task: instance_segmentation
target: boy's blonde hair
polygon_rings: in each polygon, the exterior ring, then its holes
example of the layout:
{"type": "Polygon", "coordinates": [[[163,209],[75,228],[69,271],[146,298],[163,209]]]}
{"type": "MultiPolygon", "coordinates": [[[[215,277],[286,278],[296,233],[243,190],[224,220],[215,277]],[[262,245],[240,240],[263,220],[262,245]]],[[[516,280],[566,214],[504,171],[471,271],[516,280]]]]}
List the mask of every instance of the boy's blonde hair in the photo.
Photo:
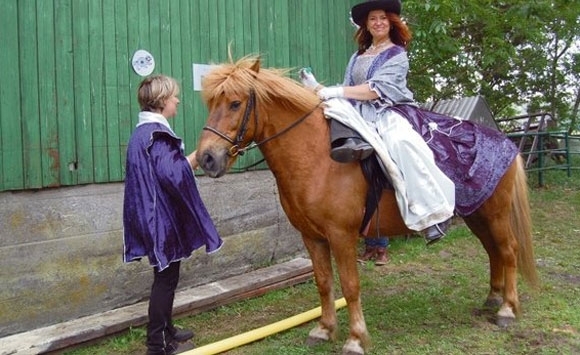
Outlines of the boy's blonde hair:
{"type": "Polygon", "coordinates": [[[137,95],[139,104],[142,111],[161,112],[165,106],[165,103],[170,97],[179,95],[179,85],[175,79],[164,75],[156,75],[145,78],[138,87],[137,95]]]}

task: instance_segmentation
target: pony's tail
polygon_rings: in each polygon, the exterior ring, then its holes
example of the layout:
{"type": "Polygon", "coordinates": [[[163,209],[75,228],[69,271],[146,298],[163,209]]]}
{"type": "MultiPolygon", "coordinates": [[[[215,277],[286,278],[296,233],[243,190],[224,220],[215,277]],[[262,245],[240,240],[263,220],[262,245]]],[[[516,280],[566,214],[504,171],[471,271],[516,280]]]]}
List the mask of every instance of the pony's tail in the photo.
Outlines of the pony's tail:
{"type": "Polygon", "coordinates": [[[537,290],[539,286],[539,280],[536,266],[532,241],[532,225],[529,201],[528,196],[528,185],[522,157],[518,155],[517,162],[517,166],[515,178],[514,196],[512,203],[511,226],[519,245],[518,254],[518,269],[522,277],[532,288],[537,290]]]}

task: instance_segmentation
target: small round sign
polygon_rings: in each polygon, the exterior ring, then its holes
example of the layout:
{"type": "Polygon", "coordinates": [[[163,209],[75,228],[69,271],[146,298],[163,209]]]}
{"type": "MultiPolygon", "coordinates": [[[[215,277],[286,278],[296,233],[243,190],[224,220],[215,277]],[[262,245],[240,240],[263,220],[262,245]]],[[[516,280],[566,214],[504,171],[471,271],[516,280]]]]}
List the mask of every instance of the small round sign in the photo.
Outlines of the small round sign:
{"type": "Polygon", "coordinates": [[[153,71],[155,67],[155,61],[153,56],[147,50],[140,49],[135,52],[132,59],[132,65],[134,70],[138,75],[142,76],[146,76],[150,75],[153,71]]]}

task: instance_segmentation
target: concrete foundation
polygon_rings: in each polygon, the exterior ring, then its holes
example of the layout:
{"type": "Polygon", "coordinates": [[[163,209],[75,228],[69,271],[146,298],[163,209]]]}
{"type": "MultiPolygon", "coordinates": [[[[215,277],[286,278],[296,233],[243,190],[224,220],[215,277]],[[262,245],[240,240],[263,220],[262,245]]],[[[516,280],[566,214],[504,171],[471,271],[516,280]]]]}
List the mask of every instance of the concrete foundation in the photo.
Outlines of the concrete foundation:
{"type": "MultiPolygon", "coordinates": [[[[31,191],[0,193],[0,337],[107,311],[142,301],[148,297],[153,271],[146,260],[124,264],[122,260],[122,217],[123,183],[116,183],[31,191]]],[[[223,248],[215,254],[207,255],[203,249],[197,250],[192,257],[182,263],[180,290],[208,283],[306,255],[300,236],[289,223],[280,205],[275,180],[269,170],[239,174],[229,174],[219,179],[200,177],[198,183],[201,195],[225,242],[223,248]]]]}

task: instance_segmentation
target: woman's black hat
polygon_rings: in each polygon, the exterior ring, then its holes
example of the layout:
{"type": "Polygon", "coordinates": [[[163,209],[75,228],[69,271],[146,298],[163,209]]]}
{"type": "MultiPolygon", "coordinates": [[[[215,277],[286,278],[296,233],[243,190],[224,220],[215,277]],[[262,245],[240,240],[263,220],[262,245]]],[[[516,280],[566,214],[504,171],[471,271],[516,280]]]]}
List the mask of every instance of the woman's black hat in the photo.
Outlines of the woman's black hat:
{"type": "Polygon", "coordinates": [[[385,12],[396,13],[394,14],[400,15],[401,9],[401,0],[370,0],[356,5],[352,7],[351,12],[351,16],[353,20],[357,25],[361,27],[365,25],[365,21],[369,12],[373,10],[385,10],[385,12]]]}

